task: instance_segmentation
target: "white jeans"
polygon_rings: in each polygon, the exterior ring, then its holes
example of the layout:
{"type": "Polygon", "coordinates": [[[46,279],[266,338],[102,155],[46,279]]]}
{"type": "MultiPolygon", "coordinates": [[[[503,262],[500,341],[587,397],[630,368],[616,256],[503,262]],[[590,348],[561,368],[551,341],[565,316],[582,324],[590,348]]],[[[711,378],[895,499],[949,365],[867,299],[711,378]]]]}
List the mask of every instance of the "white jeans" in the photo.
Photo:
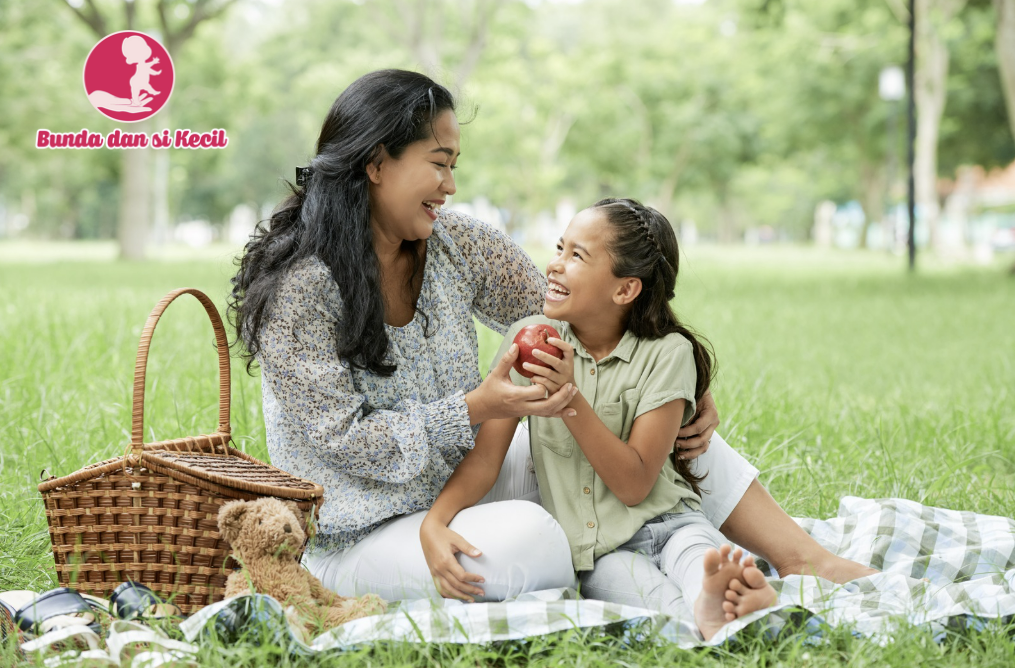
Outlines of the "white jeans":
{"type": "MultiPolygon", "coordinates": [[[[484,600],[504,600],[532,590],[575,586],[569,547],[563,530],[539,504],[538,488],[529,453],[528,428],[523,422],[518,428],[494,488],[475,506],[461,511],[449,526],[484,553],[476,559],[460,554],[458,559],[466,570],[483,576],[484,600]]],[[[426,512],[422,511],[390,520],[351,547],[338,550],[304,554],[304,564],[328,588],[344,596],[374,593],[387,600],[430,598],[441,599],[433,583],[419,542],[419,529],[426,512]]],[[[715,528],[721,527],[759,471],[714,433],[708,451],[693,462],[694,472],[709,471],[702,484],[702,511],[715,528]]]]}
{"type": "Polygon", "coordinates": [[[586,597],[661,611],[673,617],[690,619],[688,612],[701,593],[703,587],[705,554],[710,549],[718,549],[725,540],[722,534],[699,511],[686,511],[681,513],[662,516],[645,525],[625,544],[595,561],[593,570],[580,573],[581,594],[586,597]]]}

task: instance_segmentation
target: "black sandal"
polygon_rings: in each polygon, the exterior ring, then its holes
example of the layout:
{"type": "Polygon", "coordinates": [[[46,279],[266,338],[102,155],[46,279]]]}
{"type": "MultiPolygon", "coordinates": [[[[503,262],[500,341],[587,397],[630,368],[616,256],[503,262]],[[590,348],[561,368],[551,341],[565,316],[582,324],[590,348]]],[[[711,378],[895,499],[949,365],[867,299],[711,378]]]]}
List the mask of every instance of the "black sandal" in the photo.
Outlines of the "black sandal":
{"type": "Polygon", "coordinates": [[[109,613],[102,606],[82,596],[77,592],[69,588],[61,587],[44,593],[18,610],[14,617],[14,622],[22,633],[38,636],[51,629],[44,627],[44,622],[58,616],[71,616],[89,614],[94,618],[92,622],[84,624],[100,635],[102,631],[96,612],[109,613]]]}
{"type": "Polygon", "coordinates": [[[109,613],[123,620],[132,620],[139,617],[146,620],[182,617],[182,611],[176,606],[164,601],[148,587],[140,583],[128,581],[119,585],[113,592],[109,600],[109,613]]]}

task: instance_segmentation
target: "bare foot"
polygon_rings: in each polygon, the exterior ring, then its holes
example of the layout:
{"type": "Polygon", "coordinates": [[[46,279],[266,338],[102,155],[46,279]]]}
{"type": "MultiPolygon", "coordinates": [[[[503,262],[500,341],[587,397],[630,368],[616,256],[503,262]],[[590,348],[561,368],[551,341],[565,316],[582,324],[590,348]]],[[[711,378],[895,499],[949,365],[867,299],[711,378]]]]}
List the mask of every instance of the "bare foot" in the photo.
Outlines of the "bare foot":
{"type": "Polygon", "coordinates": [[[756,567],[752,556],[748,556],[743,563],[744,568],[740,577],[731,581],[729,587],[725,593],[726,600],[722,606],[727,620],[732,620],[752,612],[774,605],[777,600],[777,595],[774,589],[768,582],[761,571],[756,567]]]}
{"type": "Polygon", "coordinates": [[[802,562],[788,565],[784,568],[777,569],[781,578],[791,574],[808,575],[814,575],[839,584],[843,584],[852,580],[878,573],[877,570],[861,564],[835,555],[825,550],[823,555],[811,562],[802,562]]]}
{"type": "Polygon", "coordinates": [[[728,617],[723,610],[723,605],[726,600],[726,593],[731,583],[741,575],[744,567],[740,562],[744,552],[739,548],[733,549],[729,544],[720,546],[719,551],[711,549],[706,552],[704,562],[705,573],[701,592],[693,607],[695,620],[705,640],[710,640],[720,628],[735,617],[728,617]]]}

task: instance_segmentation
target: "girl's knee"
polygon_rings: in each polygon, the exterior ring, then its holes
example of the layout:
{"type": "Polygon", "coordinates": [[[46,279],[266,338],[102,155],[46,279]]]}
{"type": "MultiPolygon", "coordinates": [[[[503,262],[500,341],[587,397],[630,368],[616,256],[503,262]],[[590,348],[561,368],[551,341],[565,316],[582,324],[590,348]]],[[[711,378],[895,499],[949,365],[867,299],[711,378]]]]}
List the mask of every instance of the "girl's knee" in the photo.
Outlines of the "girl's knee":
{"type": "Polygon", "coordinates": [[[708,549],[717,549],[727,541],[717,529],[706,523],[688,525],[681,528],[672,535],[663,548],[660,556],[663,563],[673,563],[682,556],[686,557],[693,554],[698,555],[704,554],[708,549]]]}
{"type": "Polygon", "coordinates": [[[717,548],[727,541],[719,531],[709,524],[695,524],[682,528],[673,535],[679,535],[679,541],[685,545],[705,545],[712,546],[717,548]]]}

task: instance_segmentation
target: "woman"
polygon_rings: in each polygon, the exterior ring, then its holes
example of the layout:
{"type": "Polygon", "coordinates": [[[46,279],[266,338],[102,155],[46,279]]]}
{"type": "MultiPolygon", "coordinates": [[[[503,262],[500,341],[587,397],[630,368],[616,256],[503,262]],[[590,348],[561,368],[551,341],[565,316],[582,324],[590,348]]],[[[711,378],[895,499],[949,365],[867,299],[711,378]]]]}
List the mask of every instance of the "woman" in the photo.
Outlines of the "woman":
{"type": "MultiPolygon", "coordinates": [[[[323,125],[314,157],[289,196],[245,249],[229,306],[240,338],[261,367],[268,448],[274,464],[326,487],[315,545],[305,558],[309,568],[323,583],[344,596],[373,592],[389,600],[440,596],[430,577],[418,538],[420,522],[451,473],[473,444],[478,424],[493,417],[562,416],[575,388],[566,386],[551,394],[540,386],[515,387],[507,374],[516,353],[501,358],[484,381],[480,378],[473,315],[499,333],[520,318],[541,312],[546,280],[520,248],[501,233],[468,217],[439,210],[456,189],[453,174],[460,151],[460,136],[452,94],[422,74],[388,69],[360,77],[336,99],[323,125]]],[[[459,557],[468,570],[483,575],[486,599],[501,599],[534,589],[573,585],[568,544],[558,524],[535,502],[534,478],[524,470],[527,437],[521,429],[496,486],[483,503],[460,513],[450,527],[484,552],[476,559],[464,552],[459,557]]],[[[756,480],[757,470],[712,434],[719,421],[708,394],[698,419],[682,431],[678,446],[689,459],[709,451],[696,470],[707,470],[705,514],[727,537],[769,560],[782,574],[814,571],[833,581],[846,581],[870,571],[824,551],[783,512],[756,480]]]]}

